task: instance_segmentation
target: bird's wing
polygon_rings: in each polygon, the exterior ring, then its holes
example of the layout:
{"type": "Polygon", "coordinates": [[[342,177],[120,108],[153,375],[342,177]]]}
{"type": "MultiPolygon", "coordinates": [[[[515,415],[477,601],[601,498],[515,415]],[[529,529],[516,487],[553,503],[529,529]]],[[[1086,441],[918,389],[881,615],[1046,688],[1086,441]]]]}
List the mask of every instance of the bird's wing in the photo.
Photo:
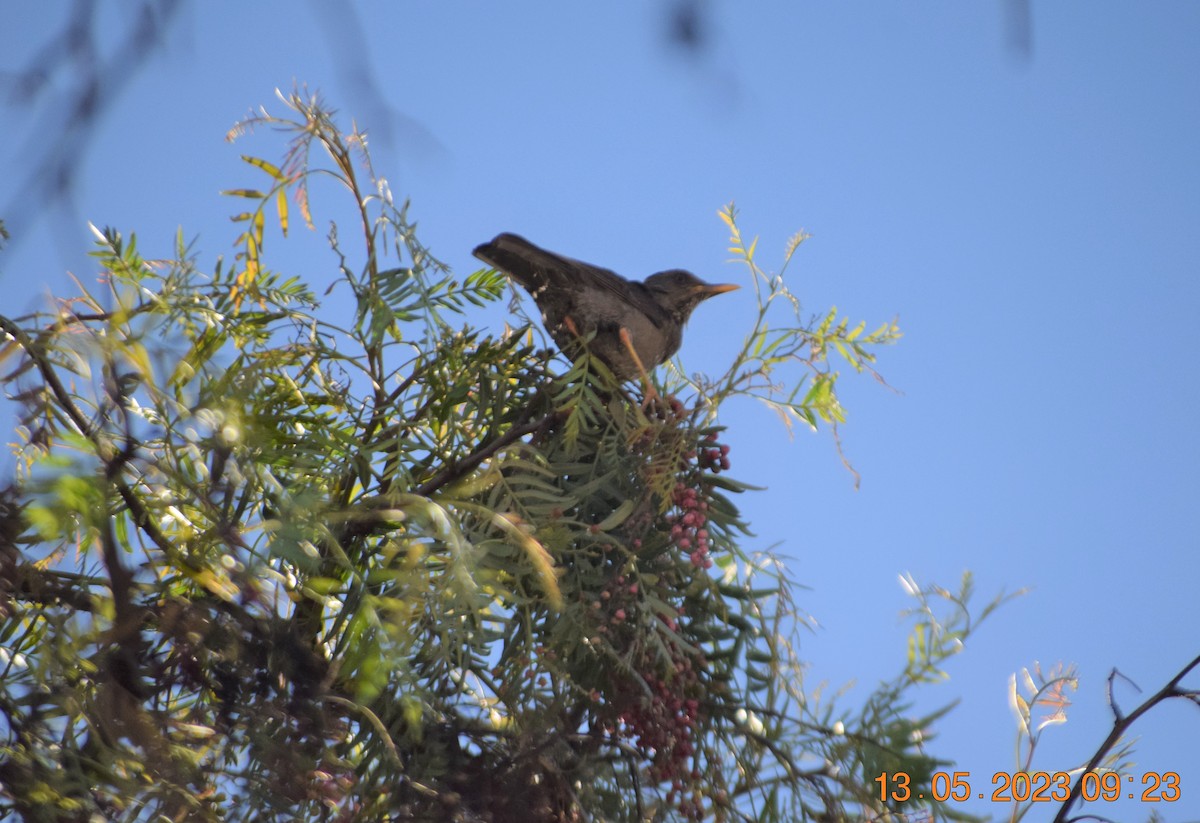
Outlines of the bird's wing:
{"type": "Polygon", "coordinates": [[[546,287],[576,288],[588,286],[610,292],[633,304],[657,322],[662,310],[641,283],[629,281],[610,270],[548,251],[515,234],[502,233],[491,241],[475,248],[472,254],[481,260],[507,273],[528,290],[536,302],[546,287]]]}

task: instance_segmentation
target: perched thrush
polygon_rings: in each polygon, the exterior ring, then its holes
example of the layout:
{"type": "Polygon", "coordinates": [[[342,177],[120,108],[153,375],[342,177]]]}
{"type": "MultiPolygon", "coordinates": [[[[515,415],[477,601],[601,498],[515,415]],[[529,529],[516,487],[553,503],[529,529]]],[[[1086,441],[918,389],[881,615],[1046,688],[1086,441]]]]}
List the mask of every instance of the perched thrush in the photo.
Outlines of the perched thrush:
{"type": "Polygon", "coordinates": [[[628,280],[609,270],[549,252],[516,235],[504,233],[474,249],[474,256],[509,275],[529,292],[540,309],[544,324],[559,348],[571,357],[585,339],[589,352],[602,360],[620,381],[642,376],[649,396],[653,391],[646,372],[670,358],[681,347],[683,326],[697,305],[711,296],[737,289],[736,285],[706,283],[689,272],[677,269],[655,273],[642,282],[628,280]]]}

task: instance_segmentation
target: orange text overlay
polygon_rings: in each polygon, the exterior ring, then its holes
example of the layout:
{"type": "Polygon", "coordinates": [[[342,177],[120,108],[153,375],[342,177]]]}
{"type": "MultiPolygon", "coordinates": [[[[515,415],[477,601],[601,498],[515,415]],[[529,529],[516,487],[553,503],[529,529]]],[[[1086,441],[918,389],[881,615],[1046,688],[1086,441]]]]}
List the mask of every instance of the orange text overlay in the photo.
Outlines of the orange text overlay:
{"type": "MultiPolygon", "coordinates": [[[[883,801],[904,802],[912,800],[963,801],[974,798],[1003,802],[1066,802],[1071,796],[1073,777],[1068,772],[994,772],[986,789],[973,785],[970,772],[935,772],[927,785],[919,785],[905,772],[882,773],[872,781],[879,784],[879,799],[883,801]]],[[[1086,801],[1114,801],[1124,798],[1152,802],[1174,802],[1181,798],[1179,773],[1173,772],[1147,772],[1138,777],[1110,771],[1088,771],[1079,776],[1079,796],[1086,801]]]]}

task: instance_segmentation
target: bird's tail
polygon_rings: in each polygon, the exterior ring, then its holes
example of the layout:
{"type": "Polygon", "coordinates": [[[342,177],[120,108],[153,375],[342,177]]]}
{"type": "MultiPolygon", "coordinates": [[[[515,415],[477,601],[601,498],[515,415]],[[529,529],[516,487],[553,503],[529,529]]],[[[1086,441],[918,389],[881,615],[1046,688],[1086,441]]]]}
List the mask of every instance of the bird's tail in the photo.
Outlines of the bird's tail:
{"type": "Polygon", "coordinates": [[[515,234],[502,233],[489,242],[480,245],[474,249],[473,254],[482,261],[508,274],[535,296],[537,291],[545,287],[557,277],[561,277],[579,265],[576,261],[570,260],[548,251],[515,234]]]}

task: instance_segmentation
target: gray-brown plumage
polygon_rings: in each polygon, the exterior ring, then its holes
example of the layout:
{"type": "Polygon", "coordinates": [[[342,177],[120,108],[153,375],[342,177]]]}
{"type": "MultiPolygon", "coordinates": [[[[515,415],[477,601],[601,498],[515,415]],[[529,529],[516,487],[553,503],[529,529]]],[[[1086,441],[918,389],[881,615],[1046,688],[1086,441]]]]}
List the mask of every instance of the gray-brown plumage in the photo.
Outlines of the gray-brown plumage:
{"type": "Polygon", "coordinates": [[[529,292],[540,309],[544,325],[561,350],[571,357],[578,349],[580,339],[596,333],[588,344],[589,352],[604,361],[620,381],[639,376],[638,358],[647,370],[669,359],[681,347],[683,326],[696,306],[708,297],[736,289],[736,285],[708,284],[683,269],[655,273],[642,282],[628,280],[609,270],[550,252],[516,235],[504,233],[474,249],[474,256],[509,275],[529,292]],[[637,356],[636,360],[620,334],[624,329],[637,356]]]}

